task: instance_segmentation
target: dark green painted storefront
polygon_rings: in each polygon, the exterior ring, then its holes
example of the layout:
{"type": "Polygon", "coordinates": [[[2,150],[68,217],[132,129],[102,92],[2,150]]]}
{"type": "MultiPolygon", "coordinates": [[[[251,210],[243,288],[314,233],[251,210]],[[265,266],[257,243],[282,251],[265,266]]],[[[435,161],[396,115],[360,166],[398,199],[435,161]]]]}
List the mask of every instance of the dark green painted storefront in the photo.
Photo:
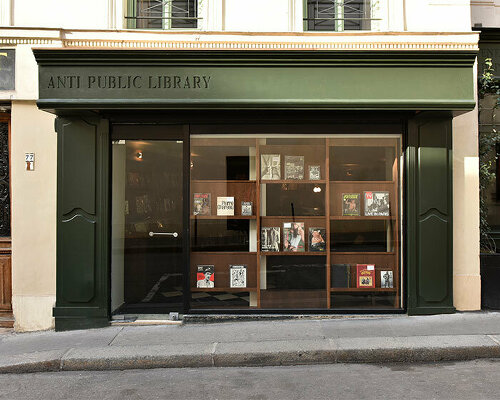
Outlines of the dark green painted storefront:
{"type": "Polygon", "coordinates": [[[57,299],[54,314],[58,330],[108,325],[110,317],[110,126],[116,120],[143,122],[160,121],[189,128],[190,124],[232,124],[259,123],[263,126],[294,125],[361,127],[369,125],[382,132],[385,126],[399,124],[404,134],[404,234],[405,308],[409,314],[453,313],[452,274],[453,269],[452,210],[452,120],[454,114],[473,109],[475,104],[473,74],[474,52],[437,51],[433,52],[295,51],[176,51],[34,50],[39,67],[40,108],[57,114],[56,127],[58,139],[57,254],[57,299]]]}

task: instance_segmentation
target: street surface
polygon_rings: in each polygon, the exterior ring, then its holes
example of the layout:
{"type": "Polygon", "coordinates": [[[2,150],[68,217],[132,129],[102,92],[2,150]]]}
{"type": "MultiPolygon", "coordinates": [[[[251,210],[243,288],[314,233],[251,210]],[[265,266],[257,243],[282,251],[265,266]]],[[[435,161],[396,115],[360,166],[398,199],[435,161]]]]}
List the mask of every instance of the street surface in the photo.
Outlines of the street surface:
{"type": "Polygon", "coordinates": [[[16,400],[45,399],[51,400],[110,399],[176,399],[210,400],[214,399],[249,400],[339,399],[344,400],[357,399],[409,399],[428,400],[432,399],[475,400],[500,398],[500,359],[452,363],[372,365],[352,364],[342,364],[311,366],[248,368],[213,368],[137,370],[97,372],[70,372],[0,375],[0,399],[16,400]]]}

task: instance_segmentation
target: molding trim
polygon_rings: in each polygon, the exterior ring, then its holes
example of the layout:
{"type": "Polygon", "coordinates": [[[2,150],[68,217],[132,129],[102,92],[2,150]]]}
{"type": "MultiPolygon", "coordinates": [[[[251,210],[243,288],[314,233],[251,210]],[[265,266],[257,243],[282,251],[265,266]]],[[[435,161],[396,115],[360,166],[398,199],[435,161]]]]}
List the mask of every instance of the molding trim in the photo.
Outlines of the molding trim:
{"type": "Polygon", "coordinates": [[[72,48],[123,48],[128,49],[132,48],[186,50],[305,50],[359,50],[363,51],[370,50],[450,50],[454,51],[461,50],[479,50],[476,44],[464,42],[460,43],[447,42],[443,43],[416,42],[412,43],[382,42],[283,42],[264,42],[260,41],[248,42],[224,41],[162,41],[128,40],[80,39],[64,39],[62,42],[63,47],[72,48]]]}

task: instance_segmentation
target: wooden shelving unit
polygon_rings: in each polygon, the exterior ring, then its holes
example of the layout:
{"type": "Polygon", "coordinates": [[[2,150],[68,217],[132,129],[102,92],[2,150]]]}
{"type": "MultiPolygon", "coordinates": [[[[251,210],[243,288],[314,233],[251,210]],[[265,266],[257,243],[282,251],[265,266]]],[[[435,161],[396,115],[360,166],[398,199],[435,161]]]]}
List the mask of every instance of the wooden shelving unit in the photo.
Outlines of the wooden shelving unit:
{"type": "MultiPolygon", "coordinates": [[[[346,180],[339,179],[338,173],[335,169],[336,161],[331,148],[359,146],[359,142],[350,138],[324,138],[322,145],[286,144],[266,144],[266,139],[234,139],[232,146],[247,146],[249,157],[256,157],[251,163],[250,179],[235,180],[211,179],[197,179],[191,181],[191,193],[211,193],[212,212],[216,213],[217,196],[233,196],[235,200],[235,216],[191,216],[192,223],[205,220],[249,220],[249,246],[251,251],[197,251],[191,253],[191,292],[225,292],[229,293],[250,292],[254,300],[247,308],[267,308],[271,305],[285,304],[288,298],[297,297],[298,290],[291,290],[280,298],[279,292],[266,286],[266,273],[267,257],[314,257],[323,257],[325,261],[325,286],[321,293],[307,298],[308,305],[321,304],[321,307],[335,308],[336,296],[349,296],[359,294],[374,296],[392,296],[394,309],[400,307],[399,224],[399,138],[362,141],[364,147],[384,147],[378,153],[394,154],[392,166],[385,165],[385,179],[370,180],[366,179],[352,180],[346,174],[346,180]],[[269,190],[279,184],[281,190],[310,190],[306,185],[319,186],[324,208],[315,211],[316,215],[269,215],[269,190]],[[356,231],[356,224],[375,224],[376,228],[383,227],[386,237],[386,251],[369,249],[359,245],[359,250],[334,251],[342,239],[340,229],[356,231]],[[261,154],[281,154],[281,177],[284,177],[284,155],[304,155],[304,179],[260,180],[261,154]],[[302,252],[283,252],[283,222],[304,222],[306,249],[302,252]],[[363,216],[365,191],[388,191],[390,201],[390,216],[363,216]],[[375,264],[376,288],[356,288],[355,264],[375,264]],[[196,264],[215,264],[216,287],[209,289],[196,288],[196,264]],[[261,251],[261,227],[280,227],[281,240],[280,251],[261,251]],[[247,264],[247,288],[229,288],[228,277],[230,264],[247,264]],[[332,287],[331,268],[332,264],[351,264],[350,287],[332,287]],[[360,193],[361,203],[361,216],[342,216],[342,193],[360,193]],[[309,227],[324,228],[326,232],[326,251],[309,251],[307,245],[309,227]],[[394,288],[380,288],[380,270],[393,270],[394,288]],[[321,180],[308,180],[308,169],[309,165],[321,165],[321,180]],[[253,205],[252,216],[241,216],[241,201],[251,201],[253,205]]],[[[212,146],[209,138],[200,140],[195,146],[212,146]]],[[[218,138],[213,141],[213,146],[223,146],[224,142],[218,138]]],[[[356,241],[362,241],[362,231],[352,243],[357,246],[356,241]]],[[[374,168],[382,169],[380,162],[374,168]]],[[[285,209],[278,212],[285,213],[285,209]]]]}

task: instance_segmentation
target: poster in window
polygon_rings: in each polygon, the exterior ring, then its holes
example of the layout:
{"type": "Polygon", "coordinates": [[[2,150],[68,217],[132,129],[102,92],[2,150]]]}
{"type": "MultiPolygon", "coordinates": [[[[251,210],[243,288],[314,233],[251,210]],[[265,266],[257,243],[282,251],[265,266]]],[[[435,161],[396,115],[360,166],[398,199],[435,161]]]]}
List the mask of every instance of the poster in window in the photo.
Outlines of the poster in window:
{"type": "Polygon", "coordinates": [[[230,265],[230,287],[233,288],[245,288],[247,285],[247,266],[245,265],[230,265]]]}
{"type": "Polygon", "coordinates": [[[197,265],[197,288],[214,288],[215,280],[214,265],[197,265]]]}
{"type": "Polygon", "coordinates": [[[390,216],[389,204],[389,192],[385,191],[365,191],[364,194],[364,204],[365,216],[390,216]]]}
{"type": "Polygon", "coordinates": [[[283,243],[283,251],[298,252],[305,252],[305,241],[304,222],[286,222],[282,225],[284,226],[283,233],[284,238],[283,243]]]}
{"type": "Polygon", "coordinates": [[[280,154],[261,154],[261,180],[281,180],[281,158],[280,154]]]}

